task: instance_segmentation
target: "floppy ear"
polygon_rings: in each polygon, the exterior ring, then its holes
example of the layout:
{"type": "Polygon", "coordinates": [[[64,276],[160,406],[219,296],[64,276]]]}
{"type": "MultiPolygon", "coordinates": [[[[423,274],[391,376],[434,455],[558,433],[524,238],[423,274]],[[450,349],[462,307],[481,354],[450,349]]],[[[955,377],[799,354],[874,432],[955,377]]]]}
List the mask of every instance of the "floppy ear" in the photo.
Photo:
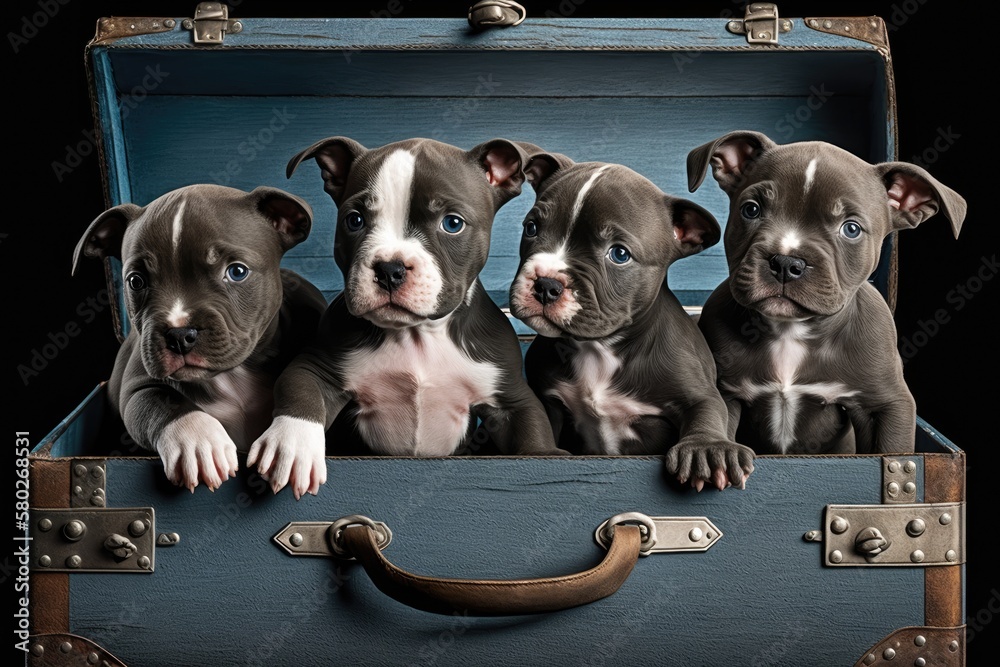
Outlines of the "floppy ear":
{"type": "Polygon", "coordinates": [[[339,207],[342,200],[350,169],[354,161],[368,150],[361,144],[347,137],[330,137],[314,144],[293,157],[286,166],[286,177],[290,178],[300,163],[305,160],[311,158],[315,159],[320,168],[325,190],[339,207]]]}
{"type": "Polygon", "coordinates": [[[524,168],[527,162],[527,153],[521,143],[499,138],[478,145],[467,152],[468,157],[483,170],[488,181],[494,189],[494,197],[497,209],[521,192],[521,187],[525,179],[524,168]]]}
{"type": "Polygon", "coordinates": [[[103,259],[107,257],[116,257],[120,258],[122,241],[127,225],[141,215],[144,209],[132,203],[125,203],[105,211],[92,222],[76,246],[73,256],[71,275],[75,275],[82,257],[85,256],[103,259]]]}
{"type": "Polygon", "coordinates": [[[958,238],[967,210],[966,200],[953,190],[942,184],[921,167],[906,162],[889,162],[873,165],[886,189],[893,230],[913,228],[941,211],[949,221],[954,235],[958,238]]]}
{"type": "Polygon", "coordinates": [[[732,132],[692,150],[687,156],[687,167],[689,191],[694,192],[704,180],[709,164],[712,166],[713,175],[724,191],[730,194],[736,190],[749,165],[763,153],[777,145],[762,133],[750,131],[732,132]]]}
{"type": "Polygon", "coordinates": [[[537,193],[541,193],[550,182],[550,177],[557,172],[574,164],[573,160],[563,154],[539,152],[531,155],[525,170],[528,179],[537,193]]]}
{"type": "Polygon", "coordinates": [[[250,195],[257,209],[264,215],[274,228],[280,237],[282,246],[285,251],[305,240],[311,231],[312,220],[313,216],[311,207],[303,200],[291,194],[276,188],[262,186],[253,190],[250,195]]]}
{"type": "Polygon", "coordinates": [[[692,255],[714,245],[721,239],[721,227],[714,216],[704,208],[688,200],[675,198],[665,194],[664,199],[670,214],[674,235],[683,256],[692,255]]]}

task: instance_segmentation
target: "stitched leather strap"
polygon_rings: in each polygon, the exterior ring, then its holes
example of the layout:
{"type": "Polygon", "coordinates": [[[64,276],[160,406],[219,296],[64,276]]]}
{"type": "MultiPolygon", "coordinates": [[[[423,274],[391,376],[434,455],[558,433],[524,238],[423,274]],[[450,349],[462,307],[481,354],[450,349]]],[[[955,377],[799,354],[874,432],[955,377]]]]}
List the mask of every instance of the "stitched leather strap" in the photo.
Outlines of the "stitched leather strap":
{"type": "Polygon", "coordinates": [[[399,602],[418,609],[434,613],[479,616],[501,616],[540,613],[562,610],[590,603],[608,596],[617,591],[627,578],[638,560],[641,538],[639,527],[632,525],[617,525],[608,551],[601,563],[589,570],[559,577],[515,580],[471,580],[435,578],[412,574],[394,565],[383,556],[377,545],[376,534],[368,526],[352,525],[344,529],[342,538],[345,549],[359,561],[378,589],[399,602]]]}

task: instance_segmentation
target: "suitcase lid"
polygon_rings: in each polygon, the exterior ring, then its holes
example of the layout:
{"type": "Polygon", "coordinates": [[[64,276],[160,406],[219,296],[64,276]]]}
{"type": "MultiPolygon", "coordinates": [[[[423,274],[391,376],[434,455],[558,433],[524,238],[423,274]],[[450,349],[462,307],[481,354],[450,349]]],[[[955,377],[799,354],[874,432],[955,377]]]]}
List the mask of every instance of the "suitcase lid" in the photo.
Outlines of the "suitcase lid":
{"type": "MultiPolygon", "coordinates": [[[[336,208],[324,191],[315,163],[302,164],[291,180],[285,179],[285,163],[301,149],[327,136],[345,135],[371,147],[422,135],[466,148],[496,137],[527,141],[578,160],[622,163],[646,176],[666,192],[706,206],[725,226],[729,200],[712,182],[689,194],[684,164],[689,150],[734,129],[758,130],[779,142],[825,139],[873,163],[896,158],[896,118],[892,71],[885,25],[879,17],[780,19],[778,44],[750,44],[740,22],[723,19],[599,19],[529,18],[515,27],[473,31],[464,19],[220,19],[219,3],[201,3],[194,18],[102,18],[86,53],[107,205],[129,202],[144,205],[167,191],[193,183],[212,182],[247,190],[266,184],[294,193],[312,204],[315,216],[311,237],[285,255],[284,264],[315,283],[330,301],[344,283],[332,257],[336,208]],[[195,43],[194,38],[219,37],[221,26],[228,28],[220,44],[195,43]]],[[[480,278],[492,298],[503,308],[517,267],[522,221],[535,200],[532,188],[525,184],[520,195],[499,210],[494,223],[490,258],[480,278]]],[[[667,282],[684,305],[695,313],[728,273],[722,242],[670,267],[667,282]]],[[[887,239],[873,283],[893,306],[895,281],[893,236],[887,239]]],[[[115,329],[122,340],[127,332],[119,262],[109,259],[107,276],[115,294],[115,329]]],[[[529,327],[511,318],[519,333],[531,335],[529,327]]],[[[90,220],[80,220],[80,234],[90,220]]]]}

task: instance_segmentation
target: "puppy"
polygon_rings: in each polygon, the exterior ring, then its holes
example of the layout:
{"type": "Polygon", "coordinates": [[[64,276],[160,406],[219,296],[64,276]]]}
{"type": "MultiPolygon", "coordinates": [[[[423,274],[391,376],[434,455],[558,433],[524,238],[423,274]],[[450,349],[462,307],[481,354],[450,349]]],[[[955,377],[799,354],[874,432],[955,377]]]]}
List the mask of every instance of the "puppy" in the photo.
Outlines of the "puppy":
{"type": "Polygon", "coordinates": [[[721,227],[709,212],[689,201],[668,196],[647,179],[625,166],[592,162],[578,164],[561,154],[534,154],[526,171],[537,193],[536,203],[525,219],[520,252],[520,266],[510,292],[511,312],[539,332],[525,356],[528,381],[545,403],[557,443],[579,454],[666,454],[667,471],[701,491],[707,482],[721,489],[731,485],[742,488],[753,469],[753,452],[726,435],[727,409],[718,391],[712,354],[697,327],[665,282],[668,265],[718,242],[721,227]]]}
{"type": "Polygon", "coordinates": [[[169,481],[193,490],[201,481],[213,490],[238,470],[237,451],[245,452],[271,421],[273,382],[284,366],[314,335],[326,303],[321,293],[306,280],[278,266],[285,252],[308,237],[313,214],[307,203],[276,188],[260,187],[249,193],[215,185],[200,184],[173,190],[143,207],[128,203],[111,208],[93,221],[75,248],[73,273],[83,256],[121,258],[124,298],[131,329],[117,355],[108,387],[110,402],[121,415],[128,433],[139,445],[159,453],[169,481]]]}
{"type": "Polygon", "coordinates": [[[709,168],[731,202],[724,243],[731,275],[708,298],[699,322],[716,357],[721,388],[731,411],[730,430],[760,453],[796,454],[909,452],[915,447],[915,403],[904,381],[892,314],[882,296],[867,280],[878,264],[882,242],[890,232],[912,228],[940,212],[949,220],[956,238],[966,213],[966,201],[916,165],[900,162],[869,164],[843,149],[822,141],[778,145],[758,132],[737,131],[693,149],[687,160],[690,191],[697,189],[709,168]]]}
{"type": "Polygon", "coordinates": [[[430,139],[410,139],[370,150],[346,137],[331,137],[312,145],[291,159],[287,171],[289,178],[303,160],[317,161],[326,190],[338,207],[334,254],[346,285],[324,314],[316,346],[300,355],[277,381],[275,422],[253,446],[248,460],[270,479],[275,492],[290,482],[296,493],[315,486],[310,481],[309,462],[323,456],[325,431],[339,424],[331,433],[343,434],[357,442],[336,442],[331,446],[384,455],[449,456],[470,442],[477,418],[503,453],[557,454],[542,406],[525,382],[517,336],[501,310],[491,301],[477,277],[488,257],[495,211],[521,191],[525,153],[518,144],[498,138],[467,151],[430,139]]]}

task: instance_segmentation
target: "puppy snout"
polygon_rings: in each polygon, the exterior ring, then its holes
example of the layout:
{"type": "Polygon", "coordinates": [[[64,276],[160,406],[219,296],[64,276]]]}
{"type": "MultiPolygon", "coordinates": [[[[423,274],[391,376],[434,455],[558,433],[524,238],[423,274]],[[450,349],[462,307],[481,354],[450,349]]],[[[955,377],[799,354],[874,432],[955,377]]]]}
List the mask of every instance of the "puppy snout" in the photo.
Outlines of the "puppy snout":
{"type": "Polygon", "coordinates": [[[198,337],[198,330],[193,328],[185,328],[181,327],[167,329],[164,335],[166,342],[166,347],[170,350],[178,354],[183,355],[191,351],[195,345],[198,337]]]}
{"type": "Polygon", "coordinates": [[[564,290],[564,285],[558,280],[546,277],[541,277],[534,280],[533,291],[533,295],[535,299],[543,305],[555,303],[560,297],[564,290]]]}
{"type": "Polygon", "coordinates": [[[391,292],[395,291],[405,283],[406,279],[407,267],[400,261],[395,260],[391,261],[381,261],[376,263],[373,267],[377,284],[384,290],[391,292]]]}
{"type": "Polygon", "coordinates": [[[769,265],[771,272],[780,282],[784,283],[796,280],[800,278],[804,275],[807,264],[805,260],[801,258],[784,255],[775,255],[770,258],[769,265]]]}

